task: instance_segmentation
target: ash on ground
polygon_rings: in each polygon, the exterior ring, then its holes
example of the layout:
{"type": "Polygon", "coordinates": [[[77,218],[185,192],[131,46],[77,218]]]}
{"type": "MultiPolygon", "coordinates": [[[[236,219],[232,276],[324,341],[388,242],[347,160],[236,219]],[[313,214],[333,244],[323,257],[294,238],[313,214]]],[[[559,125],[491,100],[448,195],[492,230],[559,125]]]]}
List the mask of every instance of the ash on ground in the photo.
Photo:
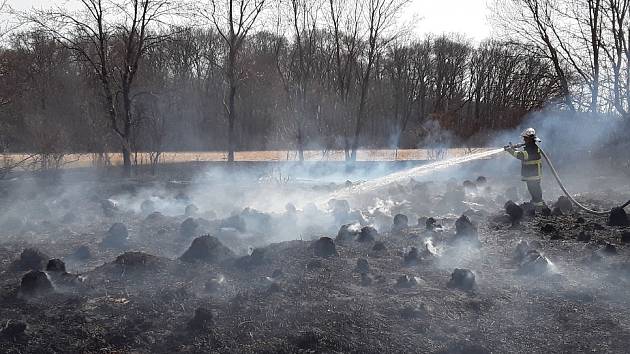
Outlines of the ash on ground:
{"type": "MultiPolygon", "coordinates": [[[[625,352],[630,345],[630,227],[571,207],[550,184],[544,187],[548,205],[556,211],[542,214],[525,203],[526,193],[517,180],[501,184],[498,177],[478,172],[451,179],[410,179],[364,195],[341,198],[334,197],[347,183],[279,183],[273,186],[254,182],[231,189],[204,179],[179,182],[154,180],[61,182],[26,190],[5,183],[0,216],[0,348],[6,353],[99,352],[169,353],[178,352],[258,353],[263,352],[392,353],[625,352]]],[[[597,185],[616,185],[614,190],[591,189],[577,198],[591,207],[609,210],[630,198],[627,186],[617,180],[597,185]]]]}

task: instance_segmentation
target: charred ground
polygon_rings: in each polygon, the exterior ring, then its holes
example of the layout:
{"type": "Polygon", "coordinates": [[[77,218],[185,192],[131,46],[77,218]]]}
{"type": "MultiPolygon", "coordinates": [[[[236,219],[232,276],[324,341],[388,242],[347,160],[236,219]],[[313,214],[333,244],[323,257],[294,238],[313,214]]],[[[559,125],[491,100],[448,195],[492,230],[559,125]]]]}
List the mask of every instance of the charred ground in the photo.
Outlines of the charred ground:
{"type": "MultiPolygon", "coordinates": [[[[498,183],[499,177],[485,174],[488,179],[476,181],[477,172],[465,178],[409,181],[346,202],[338,201],[314,208],[307,204],[271,214],[241,206],[234,214],[200,205],[200,199],[214,199],[212,195],[198,196],[197,182],[175,183],[164,181],[99,181],[17,188],[9,183],[4,186],[0,257],[1,332],[0,345],[4,352],[351,352],[362,353],[409,352],[481,353],[494,352],[626,352],[630,339],[630,258],[628,226],[608,226],[608,219],[564,208],[529,215],[526,205],[521,221],[507,215],[504,206],[507,199],[523,200],[515,184],[498,183]],[[22,280],[28,272],[35,279],[30,293],[22,280]],[[62,259],[68,273],[59,270],[59,262],[48,263],[52,258],[62,259]],[[292,240],[283,234],[285,229],[296,230],[292,240]],[[305,219],[317,220],[321,225],[307,224],[305,219]],[[32,269],[45,270],[42,279],[32,269]]],[[[609,209],[630,198],[627,177],[598,179],[615,188],[593,188],[578,198],[594,208],[609,209]]],[[[285,184],[280,189],[321,195],[343,188],[345,184],[285,184]]]]}

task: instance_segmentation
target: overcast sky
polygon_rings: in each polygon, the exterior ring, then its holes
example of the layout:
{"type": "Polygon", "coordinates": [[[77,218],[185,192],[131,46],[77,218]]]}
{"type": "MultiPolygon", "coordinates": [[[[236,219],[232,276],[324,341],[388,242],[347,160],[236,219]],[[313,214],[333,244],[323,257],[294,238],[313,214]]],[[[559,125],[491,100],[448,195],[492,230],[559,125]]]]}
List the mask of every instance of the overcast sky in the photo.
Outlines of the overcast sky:
{"type": "MultiPolygon", "coordinates": [[[[418,20],[414,24],[417,33],[422,34],[429,33],[438,34],[455,32],[465,34],[468,38],[478,41],[487,38],[490,34],[490,28],[487,18],[489,12],[488,5],[489,0],[413,0],[405,12],[405,18],[408,19],[414,18],[418,20]]],[[[8,2],[14,9],[26,10],[33,6],[40,7],[55,4],[63,4],[68,0],[8,0],[8,2]]]]}

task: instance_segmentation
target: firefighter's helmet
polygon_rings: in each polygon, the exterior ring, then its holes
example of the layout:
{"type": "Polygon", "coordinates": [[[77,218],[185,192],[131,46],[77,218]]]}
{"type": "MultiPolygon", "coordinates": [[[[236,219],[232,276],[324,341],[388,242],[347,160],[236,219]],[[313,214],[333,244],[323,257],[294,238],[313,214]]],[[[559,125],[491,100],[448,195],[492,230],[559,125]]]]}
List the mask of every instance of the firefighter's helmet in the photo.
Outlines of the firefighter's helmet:
{"type": "Polygon", "coordinates": [[[534,128],[528,128],[524,130],[521,135],[523,137],[529,137],[536,138],[536,132],[534,128]]]}

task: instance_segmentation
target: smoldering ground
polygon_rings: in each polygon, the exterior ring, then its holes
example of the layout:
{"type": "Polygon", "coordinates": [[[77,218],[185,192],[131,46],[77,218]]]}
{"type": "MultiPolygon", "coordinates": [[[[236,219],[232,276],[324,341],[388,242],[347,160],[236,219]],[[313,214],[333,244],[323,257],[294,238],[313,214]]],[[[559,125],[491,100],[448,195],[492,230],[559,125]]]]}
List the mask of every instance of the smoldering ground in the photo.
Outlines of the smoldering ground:
{"type": "MultiPolygon", "coordinates": [[[[3,182],[0,281],[3,325],[0,343],[9,352],[49,352],[53,351],[220,352],[534,352],[626,351],[629,326],[628,317],[628,227],[608,226],[606,217],[593,216],[574,209],[548,215],[524,213],[518,221],[505,213],[504,204],[510,199],[520,204],[529,198],[519,179],[519,162],[506,155],[419,176],[410,176],[368,193],[329,201],[356,183],[409,167],[384,164],[347,171],[344,165],[331,163],[292,165],[279,163],[256,167],[204,168],[190,178],[172,178],[126,180],[65,172],[52,184],[33,177],[3,182]],[[54,257],[66,263],[64,273],[55,262],[47,266],[54,257]]],[[[579,200],[594,208],[608,209],[630,198],[628,180],[617,166],[591,160],[599,167],[583,174],[566,173],[574,168],[558,162],[567,186],[578,195],[579,200]]],[[[545,198],[552,208],[561,192],[545,177],[545,198]]],[[[540,130],[539,135],[548,145],[547,132],[540,130]]],[[[508,134],[515,142],[519,131],[508,134]]]]}

